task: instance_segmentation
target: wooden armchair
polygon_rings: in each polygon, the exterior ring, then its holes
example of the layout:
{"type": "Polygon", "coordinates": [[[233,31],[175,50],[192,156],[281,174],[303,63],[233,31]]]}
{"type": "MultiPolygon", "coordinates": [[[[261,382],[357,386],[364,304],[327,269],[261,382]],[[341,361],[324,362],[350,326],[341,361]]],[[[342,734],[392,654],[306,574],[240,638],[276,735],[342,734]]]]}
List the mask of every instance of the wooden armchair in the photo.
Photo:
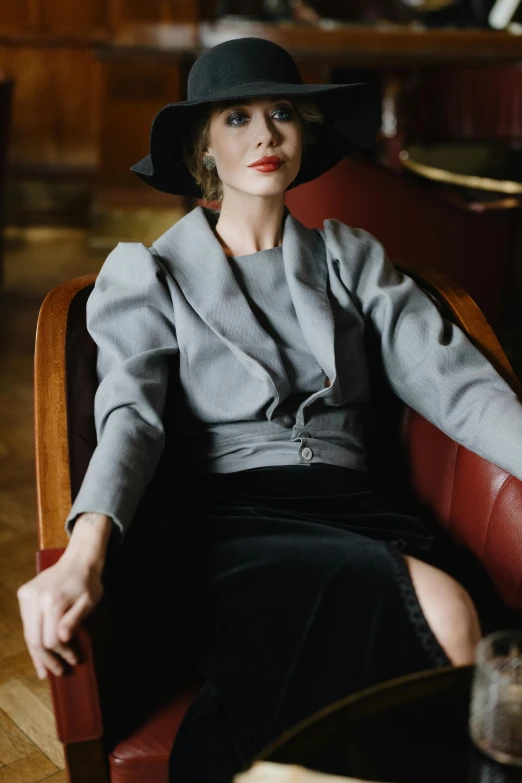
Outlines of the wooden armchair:
{"type": "MultiPolygon", "coordinates": [[[[58,737],[64,744],[71,783],[111,781],[115,783],[166,783],[170,748],[187,707],[204,682],[172,640],[158,656],[158,639],[152,635],[150,616],[163,611],[154,591],[154,560],[140,531],[139,512],[133,524],[138,545],[131,550],[127,570],[131,590],[133,579],[151,587],[142,609],[118,621],[117,630],[105,598],[77,635],[83,661],[62,678],[50,677],[58,737]],[[115,645],[126,652],[111,670],[109,651],[115,645]],[[116,670],[122,686],[116,698],[112,678],[116,670]]],[[[373,453],[373,471],[382,476],[384,489],[401,493],[439,530],[448,531],[449,551],[465,556],[461,579],[475,567],[491,588],[484,604],[490,626],[511,624],[519,619],[522,608],[522,482],[461,447],[391,395],[377,369],[370,441],[379,443],[373,453]]],[[[70,280],[51,291],[42,304],[37,327],[35,361],[35,423],[39,550],[36,558],[39,571],[56,562],[68,542],[63,525],[96,443],[93,415],[93,400],[96,388],[96,348],[85,327],[85,305],[96,278],[91,275],[70,280]]],[[[416,279],[449,318],[458,322],[519,394],[521,389],[498,342],[478,308],[462,289],[440,273],[409,267],[404,270],[416,279]]],[[[162,481],[161,462],[152,483],[162,481]]]]}

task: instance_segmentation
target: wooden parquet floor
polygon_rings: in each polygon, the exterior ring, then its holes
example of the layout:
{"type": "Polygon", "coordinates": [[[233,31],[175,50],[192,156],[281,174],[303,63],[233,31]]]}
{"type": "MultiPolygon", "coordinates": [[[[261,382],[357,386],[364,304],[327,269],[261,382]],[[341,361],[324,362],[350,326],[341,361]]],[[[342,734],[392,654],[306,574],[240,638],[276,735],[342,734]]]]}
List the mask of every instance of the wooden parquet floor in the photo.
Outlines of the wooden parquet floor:
{"type": "Polygon", "coordinates": [[[9,232],[4,261],[4,284],[0,292],[0,783],[35,783],[42,781],[67,783],[62,746],[57,740],[48,683],[38,679],[25,646],[16,594],[17,588],[35,575],[36,527],[36,501],[34,461],[33,404],[33,360],[35,331],[39,307],[48,291],[63,280],[99,270],[105,257],[87,252],[86,232],[69,229],[35,229],[23,233],[9,232]]]}

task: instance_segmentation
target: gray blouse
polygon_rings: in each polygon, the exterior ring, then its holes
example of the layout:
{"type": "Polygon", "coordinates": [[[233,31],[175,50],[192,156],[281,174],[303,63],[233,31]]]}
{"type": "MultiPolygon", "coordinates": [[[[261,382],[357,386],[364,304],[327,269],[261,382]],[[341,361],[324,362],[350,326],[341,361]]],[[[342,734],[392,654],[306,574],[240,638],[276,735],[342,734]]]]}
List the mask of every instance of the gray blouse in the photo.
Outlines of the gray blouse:
{"type": "Polygon", "coordinates": [[[277,247],[246,255],[229,257],[228,260],[238,283],[249,304],[254,315],[261,326],[276,342],[291,386],[292,396],[307,395],[325,387],[326,377],[306,342],[297,318],[285,275],[282,248],[277,247]]]}

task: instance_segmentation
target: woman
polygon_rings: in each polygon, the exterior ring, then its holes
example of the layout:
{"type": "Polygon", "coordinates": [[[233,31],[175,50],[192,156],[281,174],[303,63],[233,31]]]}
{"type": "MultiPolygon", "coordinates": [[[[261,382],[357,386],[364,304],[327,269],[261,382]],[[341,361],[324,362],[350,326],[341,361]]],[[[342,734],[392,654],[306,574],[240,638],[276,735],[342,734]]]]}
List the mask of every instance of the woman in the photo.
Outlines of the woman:
{"type": "Polygon", "coordinates": [[[120,244],[107,258],[88,303],[88,328],[97,344],[99,385],[95,406],[98,445],[65,525],[72,538],[60,562],[20,588],[19,597],[28,646],[39,676],[62,673],[62,660],[74,664],[73,631],[101,597],[101,574],[111,532],[115,546],[126,536],[138,503],[157,466],[165,444],[164,414],[168,374],[174,364],[195,427],[187,439],[174,431],[175,447],[187,462],[191,481],[173,486],[173,502],[162,523],[166,544],[161,546],[172,581],[168,588],[202,633],[190,641],[193,658],[208,680],[185,717],[172,751],[171,778],[177,781],[230,781],[265,744],[304,717],[354,690],[413,670],[469,663],[481,633],[474,605],[465,590],[449,576],[425,562],[432,536],[418,519],[398,512],[373,489],[367,473],[361,419],[369,394],[363,339],[366,326],[378,332],[384,368],[394,392],[458,441],[522,478],[522,409],[513,392],[457,327],[447,324],[411,280],[397,273],[374,237],[331,219],[321,231],[304,228],[284,207],[285,190],[322,174],[356,145],[371,146],[376,130],[376,107],[365,85],[303,85],[293,59],[279,46],[258,38],[224,42],[197,59],[188,78],[188,101],[165,107],[154,120],[149,156],[132,168],[150,185],[166,192],[221,200],[219,212],[197,206],[147,249],[142,244],[120,244]],[[204,549],[203,568],[197,571],[193,558],[204,549]]]}

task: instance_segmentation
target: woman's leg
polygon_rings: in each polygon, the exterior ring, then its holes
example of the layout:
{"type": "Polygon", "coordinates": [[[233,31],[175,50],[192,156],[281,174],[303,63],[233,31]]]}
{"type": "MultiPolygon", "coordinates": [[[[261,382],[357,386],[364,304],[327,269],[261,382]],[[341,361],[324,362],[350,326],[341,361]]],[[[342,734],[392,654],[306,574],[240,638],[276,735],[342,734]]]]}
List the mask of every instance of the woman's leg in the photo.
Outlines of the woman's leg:
{"type": "Polygon", "coordinates": [[[404,555],[420,605],[431,629],[453,664],[457,666],[473,663],[475,647],[482,635],[477,613],[471,598],[467,592],[459,583],[446,573],[428,564],[408,555],[404,555]]]}

